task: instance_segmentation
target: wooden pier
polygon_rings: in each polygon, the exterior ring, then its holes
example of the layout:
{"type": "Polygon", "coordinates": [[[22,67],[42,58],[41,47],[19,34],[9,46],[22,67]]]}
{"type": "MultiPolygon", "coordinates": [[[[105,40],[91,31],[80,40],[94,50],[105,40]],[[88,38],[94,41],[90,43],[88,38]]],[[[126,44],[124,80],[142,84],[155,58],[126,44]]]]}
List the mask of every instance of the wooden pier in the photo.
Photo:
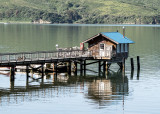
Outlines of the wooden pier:
{"type": "Polygon", "coordinates": [[[34,69],[37,70],[42,73],[42,78],[44,74],[44,65],[48,64],[52,64],[53,70],[52,70],[57,76],[58,68],[58,64],[62,63],[62,64],[66,63],[68,68],[66,69],[70,76],[73,66],[74,68],[74,72],[77,76],[77,67],[79,63],[80,71],[80,75],[86,75],[86,70],[88,65],[97,63],[98,65],[98,72],[100,76],[103,72],[103,76],[109,68],[112,63],[116,63],[120,66],[120,70],[125,70],[125,59],[127,59],[129,54],[129,44],[135,43],[134,42],[118,32],[107,32],[103,33],[100,33],[80,43],[80,47],[64,48],[58,48],[58,44],[56,47],[58,49],[55,51],[48,51],[32,52],[12,53],[0,53],[0,67],[10,67],[11,75],[11,80],[14,81],[15,68],[18,66],[26,66],[26,72],[28,77],[29,70],[30,68],[34,70],[34,69]],[[33,68],[32,65],[40,65],[36,68],[33,68]],[[88,45],[87,49],[84,44],[88,45]]]}
{"type": "Polygon", "coordinates": [[[92,55],[93,51],[83,50],[69,50],[63,51],[63,50],[61,51],[51,51],[41,52],[23,53],[1,53],[0,56],[0,67],[10,67],[11,75],[11,80],[14,80],[15,68],[18,66],[26,66],[26,70],[27,74],[29,72],[29,68],[33,69],[37,69],[41,68],[41,71],[40,71],[43,75],[44,71],[44,65],[50,63],[48,64],[53,64],[53,72],[58,72],[57,69],[58,69],[57,66],[58,63],[68,63],[68,73],[71,74],[71,68],[75,67],[74,68],[74,73],[77,74],[77,67],[79,63],[80,69],[80,73],[81,75],[85,75],[86,73],[86,66],[89,66],[87,65],[98,63],[99,67],[99,74],[100,74],[103,67],[103,72],[105,72],[107,67],[108,69],[112,62],[113,63],[119,63],[121,70],[122,68],[123,61],[119,60],[98,59],[93,59],[96,57],[92,55]],[[39,67],[35,68],[32,67],[32,65],[40,65],[39,67]]]}

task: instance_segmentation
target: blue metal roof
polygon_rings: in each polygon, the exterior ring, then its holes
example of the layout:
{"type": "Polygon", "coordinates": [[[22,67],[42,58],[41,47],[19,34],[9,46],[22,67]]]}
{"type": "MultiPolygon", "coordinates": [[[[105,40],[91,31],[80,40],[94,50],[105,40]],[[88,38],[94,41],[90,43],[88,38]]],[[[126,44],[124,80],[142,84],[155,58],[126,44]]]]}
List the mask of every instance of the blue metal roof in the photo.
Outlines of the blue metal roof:
{"type": "Polygon", "coordinates": [[[101,32],[101,34],[107,37],[108,38],[109,38],[114,41],[118,43],[135,43],[135,42],[126,37],[124,38],[122,34],[118,32],[101,32]]]}

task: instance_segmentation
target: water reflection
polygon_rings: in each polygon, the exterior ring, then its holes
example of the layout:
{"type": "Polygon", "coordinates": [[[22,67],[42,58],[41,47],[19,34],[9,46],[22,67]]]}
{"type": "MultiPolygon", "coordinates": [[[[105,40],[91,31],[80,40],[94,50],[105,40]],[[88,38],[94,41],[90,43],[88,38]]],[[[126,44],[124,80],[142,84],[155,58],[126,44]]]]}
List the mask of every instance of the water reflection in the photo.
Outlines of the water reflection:
{"type": "Polygon", "coordinates": [[[15,86],[16,82],[10,82],[10,88],[2,89],[0,91],[0,105],[8,105],[12,103],[18,103],[26,101],[26,100],[33,101],[43,98],[44,99],[53,98],[61,96],[65,96],[69,94],[78,93],[83,93],[85,97],[85,98],[93,100],[95,105],[99,104],[100,107],[103,107],[120,100],[124,102],[124,96],[128,95],[128,79],[127,77],[122,75],[122,73],[116,73],[108,74],[107,77],[85,76],[87,77],[77,76],[70,76],[66,73],[62,73],[57,76],[53,74],[48,74],[41,78],[41,75],[37,74],[32,74],[30,77],[22,81],[25,82],[26,80],[26,86],[15,86]]]}
{"type": "Polygon", "coordinates": [[[108,78],[107,79],[105,78],[94,79],[93,82],[92,81],[89,85],[88,91],[88,95],[87,98],[92,99],[101,106],[110,105],[110,103],[111,103],[118,100],[124,100],[124,96],[128,95],[128,79],[127,77],[122,75],[122,73],[114,73],[112,74],[108,74],[108,78]]]}

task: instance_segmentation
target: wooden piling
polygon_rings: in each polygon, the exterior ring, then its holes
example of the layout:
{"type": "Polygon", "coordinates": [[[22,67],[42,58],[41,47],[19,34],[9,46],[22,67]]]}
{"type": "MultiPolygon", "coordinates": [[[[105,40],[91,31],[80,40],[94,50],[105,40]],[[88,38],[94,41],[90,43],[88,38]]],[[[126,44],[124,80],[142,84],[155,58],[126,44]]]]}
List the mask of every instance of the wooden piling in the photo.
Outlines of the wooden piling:
{"type": "Polygon", "coordinates": [[[41,83],[39,84],[43,85],[44,83],[44,77],[42,73],[41,83]]]}
{"type": "Polygon", "coordinates": [[[140,74],[140,70],[137,70],[137,80],[139,80],[140,74]]]}
{"type": "Polygon", "coordinates": [[[106,69],[106,61],[103,61],[103,74],[105,77],[106,69]]]}
{"type": "Polygon", "coordinates": [[[53,63],[53,81],[56,81],[57,79],[57,63],[55,63],[57,62],[53,63]]]}
{"type": "Polygon", "coordinates": [[[26,90],[29,86],[29,74],[26,69],[26,90]]]}
{"type": "Polygon", "coordinates": [[[74,61],[75,71],[74,70],[75,74],[76,76],[77,74],[77,63],[78,62],[74,61]]]}
{"type": "Polygon", "coordinates": [[[125,58],[123,58],[122,66],[123,64],[122,68],[123,66],[123,71],[125,74],[125,58]]]}
{"type": "Polygon", "coordinates": [[[10,81],[10,90],[13,91],[14,91],[14,81],[10,81]]]}
{"type": "Polygon", "coordinates": [[[54,63],[54,69],[55,75],[57,78],[57,71],[58,73],[57,68],[57,62],[54,63]]]}
{"type": "Polygon", "coordinates": [[[133,80],[134,72],[134,70],[131,70],[131,80],[133,80]]]}
{"type": "Polygon", "coordinates": [[[86,74],[86,60],[84,60],[84,65],[83,63],[84,69],[84,77],[86,74]]]}
{"type": "Polygon", "coordinates": [[[101,61],[97,62],[99,63],[99,68],[98,66],[99,69],[99,73],[98,71],[100,77],[101,71],[101,61]]]}
{"type": "Polygon", "coordinates": [[[108,63],[106,61],[106,73],[108,70],[108,63]]]}
{"type": "Polygon", "coordinates": [[[141,57],[137,56],[137,69],[139,72],[140,68],[140,58],[141,57]]]}
{"type": "Polygon", "coordinates": [[[29,75],[29,65],[26,65],[26,88],[28,88],[29,75]]]}
{"type": "Polygon", "coordinates": [[[14,79],[15,77],[14,78],[15,72],[15,67],[13,66],[11,66],[10,75],[10,80],[11,82],[15,80],[14,79]]]}
{"type": "Polygon", "coordinates": [[[80,74],[82,77],[83,73],[83,60],[81,60],[80,63],[80,74]]]}
{"type": "Polygon", "coordinates": [[[68,64],[68,74],[71,75],[71,61],[69,61],[68,64]]]}
{"type": "Polygon", "coordinates": [[[135,70],[134,69],[134,62],[133,58],[130,59],[131,63],[131,71],[135,70]]]}
{"type": "Polygon", "coordinates": [[[44,64],[40,64],[42,65],[42,79],[44,76],[44,64]]]}
{"type": "Polygon", "coordinates": [[[137,70],[137,78],[141,77],[140,76],[140,70],[137,70]]]}
{"type": "Polygon", "coordinates": [[[26,78],[30,77],[29,76],[29,65],[26,65],[26,78]]]}
{"type": "Polygon", "coordinates": [[[53,73],[55,70],[55,64],[53,62],[53,73]]]}

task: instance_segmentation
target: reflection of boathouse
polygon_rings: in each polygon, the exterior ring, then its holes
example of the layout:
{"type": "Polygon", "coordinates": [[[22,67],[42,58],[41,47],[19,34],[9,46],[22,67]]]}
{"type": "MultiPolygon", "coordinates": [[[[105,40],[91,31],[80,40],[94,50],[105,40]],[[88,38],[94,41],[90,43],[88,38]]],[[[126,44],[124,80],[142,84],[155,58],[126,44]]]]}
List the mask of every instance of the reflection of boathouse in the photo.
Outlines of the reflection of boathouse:
{"type": "MultiPolygon", "coordinates": [[[[2,90],[0,90],[0,105],[4,104],[4,102],[6,102],[6,99],[10,99],[7,102],[10,103],[17,101],[15,102],[21,102],[27,100],[34,100],[35,96],[37,98],[53,98],[58,96],[59,95],[65,96],[69,94],[81,92],[87,96],[87,98],[96,101],[95,104],[106,105],[106,103],[111,102],[113,101],[111,100],[123,100],[122,95],[127,95],[128,93],[128,78],[126,77],[123,78],[121,75],[114,76],[113,78],[108,79],[96,77],[81,77],[69,76],[65,74],[61,74],[56,77],[53,77],[49,75],[45,78],[41,80],[34,80],[32,79],[26,80],[26,86],[21,86],[23,87],[18,86],[14,86],[14,82],[11,82],[10,89],[2,90]],[[86,88],[88,89],[83,89],[86,88]]],[[[34,74],[33,78],[37,78],[35,76],[34,74]]]]}
{"type": "Polygon", "coordinates": [[[89,98],[93,99],[94,100],[99,101],[104,100],[105,103],[105,100],[122,100],[122,95],[127,95],[128,93],[128,78],[126,77],[125,76],[123,80],[123,77],[115,76],[117,77],[112,78],[105,80],[107,79],[101,79],[93,81],[89,86],[88,90],[88,94],[89,98]]]}

